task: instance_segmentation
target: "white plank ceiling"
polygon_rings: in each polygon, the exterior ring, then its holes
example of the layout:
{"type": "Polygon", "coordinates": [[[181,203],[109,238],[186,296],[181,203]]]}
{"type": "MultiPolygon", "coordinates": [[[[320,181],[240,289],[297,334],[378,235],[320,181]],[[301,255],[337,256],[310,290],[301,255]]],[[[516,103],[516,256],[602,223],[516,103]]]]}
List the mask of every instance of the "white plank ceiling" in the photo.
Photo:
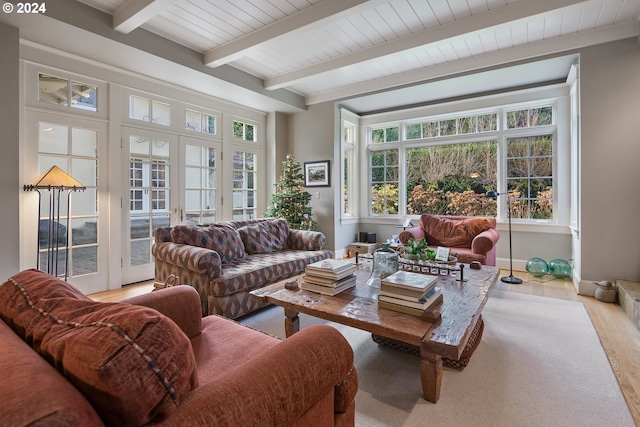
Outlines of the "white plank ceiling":
{"type": "Polygon", "coordinates": [[[226,64],[263,79],[265,89],[285,88],[305,97],[307,104],[360,96],[371,92],[403,87],[443,77],[562,52],[594,44],[638,36],[639,26],[640,0],[280,0],[79,0],[90,6],[113,15],[113,28],[126,35],[140,27],[203,54],[204,63],[211,68],[226,64]]]}

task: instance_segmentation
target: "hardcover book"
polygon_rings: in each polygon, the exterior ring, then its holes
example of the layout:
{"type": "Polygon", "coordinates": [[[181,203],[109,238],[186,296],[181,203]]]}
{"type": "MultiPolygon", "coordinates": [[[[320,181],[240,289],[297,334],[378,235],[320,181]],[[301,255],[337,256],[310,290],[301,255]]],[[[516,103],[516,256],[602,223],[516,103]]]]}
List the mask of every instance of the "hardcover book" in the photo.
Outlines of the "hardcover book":
{"type": "Polygon", "coordinates": [[[440,288],[435,287],[423,298],[419,301],[415,302],[383,295],[379,295],[379,301],[382,301],[395,304],[413,308],[417,309],[424,310],[428,308],[433,305],[438,298],[442,296],[442,292],[440,288]]]}
{"type": "Polygon", "coordinates": [[[320,285],[308,282],[303,280],[301,284],[301,289],[309,291],[315,292],[326,295],[333,296],[345,290],[355,286],[356,282],[356,277],[352,276],[346,280],[341,282],[339,286],[333,287],[320,285]]]}
{"type": "Polygon", "coordinates": [[[438,276],[429,275],[401,270],[400,270],[381,280],[381,284],[399,288],[423,292],[427,290],[437,282],[438,276]]]}

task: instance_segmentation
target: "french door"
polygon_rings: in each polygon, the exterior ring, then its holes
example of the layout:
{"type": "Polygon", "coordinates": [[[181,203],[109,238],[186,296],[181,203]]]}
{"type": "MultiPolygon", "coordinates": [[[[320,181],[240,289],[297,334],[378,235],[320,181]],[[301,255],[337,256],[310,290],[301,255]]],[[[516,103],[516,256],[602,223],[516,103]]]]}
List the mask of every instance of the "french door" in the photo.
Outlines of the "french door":
{"type": "Polygon", "coordinates": [[[54,226],[58,233],[56,242],[46,238],[47,234],[38,230],[47,230],[50,220],[48,216],[51,190],[41,189],[39,198],[36,194],[25,194],[24,214],[25,222],[25,246],[29,253],[25,257],[34,268],[38,264],[42,270],[47,266],[51,270],[51,254],[48,249],[52,244],[58,247],[52,271],[63,277],[66,271],[67,280],[85,294],[107,290],[109,281],[108,260],[108,243],[109,223],[108,218],[107,127],[106,123],[79,118],[42,112],[26,111],[25,116],[27,142],[31,144],[37,141],[37,145],[25,150],[24,175],[28,181],[56,165],[87,188],[83,191],[64,191],[60,193],[59,210],[54,226]],[[65,249],[68,241],[69,249],[65,249]]]}
{"type": "Polygon", "coordinates": [[[129,165],[124,175],[122,211],[122,283],[126,284],[154,278],[154,261],[151,251],[156,228],[184,223],[203,224],[216,222],[220,196],[217,190],[221,169],[219,162],[220,143],[141,129],[122,128],[124,164],[129,165]]]}

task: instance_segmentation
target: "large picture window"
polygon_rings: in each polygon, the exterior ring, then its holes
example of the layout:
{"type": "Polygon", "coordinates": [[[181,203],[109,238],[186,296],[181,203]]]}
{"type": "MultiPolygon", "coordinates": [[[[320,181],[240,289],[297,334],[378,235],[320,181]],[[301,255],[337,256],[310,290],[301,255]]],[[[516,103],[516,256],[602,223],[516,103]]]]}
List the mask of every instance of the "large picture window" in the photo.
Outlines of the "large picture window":
{"type": "Polygon", "coordinates": [[[443,215],[496,216],[496,206],[495,202],[483,196],[486,191],[497,188],[497,141],[488,141],[414,148],[407,149],[407,214],[418,215],[425,212],[443,215]]]}
{"type": "Polygon", "coordinates": [[[512,216],[515,220],[554,221],[554,150],[556,130],[554,104],[548,104],[511,108],[496,107],[492,110],[463,112],[446,116],[416,118],[392,124],[369,125],[366,139],[368,152],[370,216],[390,215],[411,216],[426,213],[444,215],[479,216],[497,216],[506,212],[503,200],[486,199],[485,194],[489,189],[510,193],[512,216]]]}

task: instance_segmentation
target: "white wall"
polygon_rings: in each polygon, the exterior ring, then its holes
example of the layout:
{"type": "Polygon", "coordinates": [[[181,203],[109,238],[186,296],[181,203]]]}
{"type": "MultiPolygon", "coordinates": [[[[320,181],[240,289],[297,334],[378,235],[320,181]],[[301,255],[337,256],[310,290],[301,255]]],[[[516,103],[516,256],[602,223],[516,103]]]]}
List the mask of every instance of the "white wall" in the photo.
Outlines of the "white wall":
{"type": "Polygon", "coordinates": [[[335,210],[335,189],[338,183],[339,175],[336,153],[339,153],[339,144],[336,140],[334,124],[338,122],[336,115],[336,110],[332,102],[310,106],[306,112],[292,114],[289,119],[289,143],[292,148],[292,154],[301,164],[305,162],[330,160],[330,187],[311,187],[306,189],[312,194],[311,205],[315,219],[318,224],[318,230],[323,232],[326,237],[325,249],[335,250],[336,233],[334,220],[335,210]]]}
{"type": "MultiPolygon", "coordinates": [[[[0,120],[2,156],[0,156],[0,198],[4,204],[0,212],[0,221],[3,237],[0,246],[0,277],[2,281],[19,271],[20,240],[19,235],[20,224],[19,207],[21,192],[20,172],[19,167],[20,159],[19,143],[20,139],[20,93],[19,30],[0,23],[0,52],[2,52],[2,61],[0,61],[0,90],[3,100],[0,104],[0,120]]],[[[35,222],[32,227],[38,227],[35,222]]]]}
{"type": "Polygon", "coordinates": [[[593,47],[581,51],[581,169],[582,173],[581,192],[581,220],[579,238],[581,254],[582,286],[594,280],[613,280],[617,279],[640,280],[640,182],[640,47],[636,38],[593,47]]]}

